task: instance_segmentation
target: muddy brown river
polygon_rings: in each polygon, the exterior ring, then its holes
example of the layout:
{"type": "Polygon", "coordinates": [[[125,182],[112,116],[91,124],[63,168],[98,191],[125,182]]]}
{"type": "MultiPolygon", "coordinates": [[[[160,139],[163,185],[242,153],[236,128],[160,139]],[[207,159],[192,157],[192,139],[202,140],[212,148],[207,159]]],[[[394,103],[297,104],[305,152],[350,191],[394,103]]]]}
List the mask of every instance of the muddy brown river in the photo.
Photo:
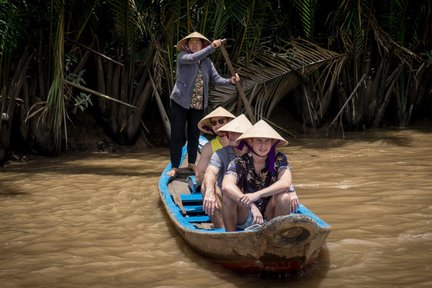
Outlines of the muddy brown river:
{"type": "Polygon", "coordinates": [[[52,158],[44,158],[23,162],[12,162],[0,169],[0,287],[432,287],[432,130],[383,130],[347,134],[345,139],[289,138],[290,144],[282,149],[290,160],[294,183],[301,202],[332,226],[332,230],[317,262],[309,270],[285,275],[243,275],[226,270],[197,254],[187,246],[167,219],[158,197],[157,184],[161,172],[169,160],[169,150],[163,147],[134,153],[75,153],[52,158]]]}

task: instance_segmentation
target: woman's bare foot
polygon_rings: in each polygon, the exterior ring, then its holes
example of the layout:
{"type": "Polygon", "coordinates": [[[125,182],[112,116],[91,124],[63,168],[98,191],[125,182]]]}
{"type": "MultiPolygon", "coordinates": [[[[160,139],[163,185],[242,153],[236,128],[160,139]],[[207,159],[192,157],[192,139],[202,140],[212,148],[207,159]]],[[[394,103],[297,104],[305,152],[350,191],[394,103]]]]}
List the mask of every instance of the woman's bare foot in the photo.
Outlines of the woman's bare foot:
{"type": "Polygon", "coordinates": [[[179,168],[172,168],[171,170],[167,172],[167,175],[171,177],[175,177],[177,173],[178,169],[179,168]]]}

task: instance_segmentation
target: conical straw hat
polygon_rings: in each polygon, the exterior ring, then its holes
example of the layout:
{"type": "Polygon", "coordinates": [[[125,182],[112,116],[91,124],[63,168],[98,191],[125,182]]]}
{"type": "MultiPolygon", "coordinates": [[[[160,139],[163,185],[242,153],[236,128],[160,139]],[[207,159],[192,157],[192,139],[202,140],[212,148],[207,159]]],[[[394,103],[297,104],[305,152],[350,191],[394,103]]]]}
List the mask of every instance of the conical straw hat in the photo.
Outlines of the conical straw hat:
{"type": "Polygon", "coordinates": [[[251,123],[244,114],[241,114],[233,120],[223,126],[216,131],[219,132],[234,132],[243,134],[245,132],[252,127],[251,123]]]}
{"type": "Polygon", "coordinates": [[[222,107],[218,107],[199,121],[198,126],[198,127],[203,133],[210,134],[215,134],[211,128],[210,119],[214,117],[224,117],[234,119],[235,117],[234,115],[222,107]]]}
{"type": "Polygon", "coordinates": [[[288,144],[288,141],[287,141],[278,134],[268,123],[263,120],[261,120],[240,136],[237,140],[243,140],[251,138],[266,138],[270,139],[279,140],[278,146],[282,146],[288,144]]]}
{"type": "Polygon", "coordinates": [[[190,38],[198,38],[203,40],[203,47],[205,47],[211,44],[211,41],[205,37],[205,36],[198,32],[194,32],[181,39],[177,44],[177,48],[180,52],[181,51],[185,50],[185,47],[187,47],[187,43],[190,38]]]}

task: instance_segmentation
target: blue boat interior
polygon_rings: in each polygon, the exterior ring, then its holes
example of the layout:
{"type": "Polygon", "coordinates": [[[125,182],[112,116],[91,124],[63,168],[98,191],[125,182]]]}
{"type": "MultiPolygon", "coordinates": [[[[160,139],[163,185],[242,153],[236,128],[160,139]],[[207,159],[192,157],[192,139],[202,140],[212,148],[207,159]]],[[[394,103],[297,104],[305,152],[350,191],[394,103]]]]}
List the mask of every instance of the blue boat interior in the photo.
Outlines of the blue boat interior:
{"type": "Polygon", "coordinates": [[[186,220],[190,223],[211,223],[210,216],[206,215],[203,209],[203,197],[201,193],[200,185],[197,184],[195,175],[193,175],[191,170],[187,169],[179,169],[179,173],[181,177],[176,181],[181,181],[184,179],[186,179],[187,186],[185,185],[188,189],[188,191],[181,191],[180,198],[181,204],[175,202],[179,199],[175,199],[175,195],[171,195],[172,199],[177,205],[183,214],[186,220]],[[185,177],[185,174],[191,174],[189,175],[185,177]],[[183,209],[180,207],[183,206],[183,209]]]}
{"type": "MultiPolygon", "coordinates": [[[[225,232],[225,229],[221,228],[214,228],[209,216],[205,214],[202,206],[203,202],[203,198],[201,192],[200,185],[197,184],[193,171],[187,168],[179,168],[176,178],[172,179],[165,174],[171,169],[171,164],[169,164],[162,173],[159,183],[159,189],[164,200],[167,203],[169,212],[176,220],[180,224],[186,229],[197,230],[204,232],[225,232]]],[[[314,219],[320,228],[326,228],[330,226],[327,223],[313,213],[303,205],[300,205],[296,213],[305,215],[314,219]]],[[[186,156],[186,145],[183,149],[182,163],[186,156]]],[[[201,136],[200,141],[200,145],[205,143],[207,140],[201,136]]]]}

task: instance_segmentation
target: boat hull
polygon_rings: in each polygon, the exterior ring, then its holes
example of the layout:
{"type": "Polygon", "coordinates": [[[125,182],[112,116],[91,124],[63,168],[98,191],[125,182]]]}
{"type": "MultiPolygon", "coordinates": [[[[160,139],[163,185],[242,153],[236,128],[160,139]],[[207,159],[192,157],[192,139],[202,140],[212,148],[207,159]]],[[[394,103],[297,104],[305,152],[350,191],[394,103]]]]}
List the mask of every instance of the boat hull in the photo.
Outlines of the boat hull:
{"type": "MultiPolygon", "coordinates": [[[[168,165],[160,177],[159,190],[163,205],[171,221],[183,239],[198,253],[227,268],[239,271],[250,272],[266,271],[273,272],[283,272],[303,269],[315,262],[330,232],[330,226],[303,205],[301,205],[296,213],[277,217],[251,231],[245,231],[227,232],[223,229],[207,228],[202,228],[201,222],[191,223],[195,215],[185,213],[180,206],[187,205],[187,203],[176,203],[175,196],[182,184],[187,186],[186,181],[180,177],[174,180],[178,182],[176,187],[169,183],[173,180],[166,176],[166,172],[172,167],[168,165]]],[[[187,190],[180,190],[187,194],[187,190]]]]}

